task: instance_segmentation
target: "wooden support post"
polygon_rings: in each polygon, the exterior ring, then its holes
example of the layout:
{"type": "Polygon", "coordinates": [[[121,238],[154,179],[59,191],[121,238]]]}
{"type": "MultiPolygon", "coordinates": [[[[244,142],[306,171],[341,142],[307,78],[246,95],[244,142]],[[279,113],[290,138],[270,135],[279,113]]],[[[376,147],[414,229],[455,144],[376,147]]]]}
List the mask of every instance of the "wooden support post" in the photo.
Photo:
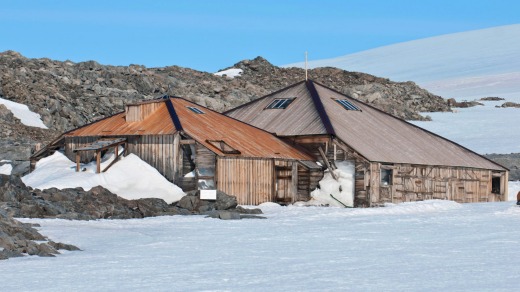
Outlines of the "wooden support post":
{"type": "Polygon", "coordinates": [[[323,159],[325,164],[329,170],[333,178],[334,178],[337,182],[338,178],[334,172],[334,170],[331,165],[325,153],[321,147],[322,146],[318,147],[319,152],[323,159]]]}
{"type": "Polygon", "coordinates": [[[101,152],[100,150],[96,150],[96,164],[97,168],[96,169],[96,173],[100,173],[100,166],[101,156],[101,152]]]}
{"type": "Polygon", "coordinates": [[[76,172],[79,172],[80,170],[80,156],[79,152],[76,152],[76,172]]]}
{"type": "Polygon", "coordinates": [[[293,161],[292,164],[291,183],[290,189],[291,191],[292,202],[298,201],[299,200],[298,195],[298,163],[295,161],[293,161]]]}

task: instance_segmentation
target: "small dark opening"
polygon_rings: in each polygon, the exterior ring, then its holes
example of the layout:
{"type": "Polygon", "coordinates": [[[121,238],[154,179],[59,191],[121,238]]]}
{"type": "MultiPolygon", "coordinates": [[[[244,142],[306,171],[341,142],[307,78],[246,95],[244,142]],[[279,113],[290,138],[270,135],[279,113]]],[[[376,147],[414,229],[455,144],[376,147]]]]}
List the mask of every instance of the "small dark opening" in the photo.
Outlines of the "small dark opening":
{"type": "Polygon", "coordinates": [[[381,186],[387,186],[392,184],[392,180],[391,182],[393,170],[391,169],[381,169],[381,186]]]}
{"type": "Polygon", "coordinates": [[[493,177],[492,180],[492,193],[496,194],[500,194],[501,178],[499,177],[493,177]]]}

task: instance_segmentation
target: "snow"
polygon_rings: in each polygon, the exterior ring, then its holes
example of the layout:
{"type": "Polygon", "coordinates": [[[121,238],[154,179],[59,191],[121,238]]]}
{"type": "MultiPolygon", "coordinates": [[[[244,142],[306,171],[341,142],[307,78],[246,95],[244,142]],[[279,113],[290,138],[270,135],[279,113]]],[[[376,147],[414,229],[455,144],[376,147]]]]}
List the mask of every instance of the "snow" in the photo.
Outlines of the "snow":
{"type": "MultiPolygon", "coordinates": [[[[313,61],[309,62],[309,68],[331,66],[350,71],[358,71],[388,78],[395,81],[413,81],[422,87],[445,98],[454,98],[459,101],[479,99],[483,97],[494,96],[505,98],[507,100],[493,103],[489,102],[483,107],[475,107],[467,109],[457,109],[458,113],[423,113],[432,116],[433,122],[415,122],[413,123],[465,146],[481,154],[520,152],[520,124],[518,120],[520,109],[516,108],[503,109],[493,107],[507,101],[520,103],[520,24],[509,25],[445,35],[396,44],[330,59],[313,61]]],[[[304,67],[304,62],[285,66],[304,67]]]]}
{"type": "Polygon", "coordinates": [[[330,172],[326,172],[323,179],[319,183],[320,188],[318,188],[311,193],[312,198],[309,202],[301,203],[299,205],[325,205],[341,207],[347,206],[352,208],[354,205],[354,186],[355,164],[349,161],[336,161],[337,168],[334,172],[338,178],[338,182],[333,178],[330,172]]]}
{"type": "MultiPolygon", "coordinates": [[[[491,87],[501,89],[502,84],[494,84],[498,76],[506,74],[515,92],[520,92],[519,82],[520,78],[520,24],[515,24],[484,29],[444,35],[395,44],[334,58],[309,62],[309,68],[331,66],[351,71],[358,71],[389,78],[396,81],[413,81],[434,92],[433,88],[426,86],[431,82],[442,81],[443,84],[449,80],[470,80],[474,77],[480,77],[479,84],[486,83],[491,87]]],[[[293,66],[304,67],[304,63],[297,63],[284,66],[293,66]]]]}
{"type": "MultiPolygon", "coordinates": [[[[166,180],[156,169],[143,161],[138,156],[131,154],[122,158],[104,173],[96,174],[96,163],[92,162],[86,165],[82,165],[81,169],[86,171],[75,172],[76,164],[68,159],[62,152],[56,152],[52,155],[37,162],[35,171],[23,177],[22,180],[26,185],[39,189],[46,189],[54,187],[59,189],[81,187],[87,191],[96,186],[102,186],[121,197],[127,199],[152,198],[159,198],[165,200],[168,204],[180,200],[184,194],[180,188],[166,180]]],[[[114,152],[104,156],[101,165],[102,170],[112,162],[114,158],[114,152]]]]}
{"type": "Polygon", "coordinates": [[[520,192],[520,181],[510,181],[508,184],[508,196],[509,201],[516,201],[518,192],[520,192]]]}
{"type": "Polygon", "coordinates": [[[520,243],[520,210],[513,202],[461,204],[449,201],[425,201],[377,208],[362,209],[281,206],[274,204],[261,205],[267,220],[222,221],[201,216],[167,216],[141,219],[119,220],[75,221],[56,219],[19,219],[24,222],[40,224],[39,231],[54,240],[78,245],[83,251],[65,252],[55,258],[27,257],[10,259],[1,262],[2,289],[6,291],[138,291],[339,291],[344,290],[369,291],[517,291],[520,275],[518,247],[520,243]]]}
{"type": "Polygon", "coordinates": [[[495,105],[500,105],[505,101],[481,101],[485,106],[477,106],[469,108],[456,108],[454,113],[444,113],[440,112],[434,113],[423,113],[423,115],[429,115],[433,121],[411,121],[411,123],[438,134],[446,138],[456,142],[480,154],[500,153],[505,154],[520,152],[520,123],[518,122],[520,115],[520,108],[496,108],[495,105]]]}
{"type": "Polygon", "coordinates": [[[42,121],[40,115],[31,111],[26,105],[18,103],[1,98],[0,99],[0,104],[5,104],[6,108],[10,110],[16,118],[20,119],[23,124],[29,126],[42,128],[47,129],[47,128],[42,121]]]}
{"type": "Polygon", "coordinates": [[[227,69],[213,74],[221,77],[225,75],[229,78],[233,78],[241,75],[243,71],[242,69],[233,68],[229,68],[231,69],[227,69]]]}
{"type": "Polygon", "coordinates": [[[10,175],[12,171],[13,168],[11,164],[5,164],[0,166],[0,174],[6,175],[10,175]]]}

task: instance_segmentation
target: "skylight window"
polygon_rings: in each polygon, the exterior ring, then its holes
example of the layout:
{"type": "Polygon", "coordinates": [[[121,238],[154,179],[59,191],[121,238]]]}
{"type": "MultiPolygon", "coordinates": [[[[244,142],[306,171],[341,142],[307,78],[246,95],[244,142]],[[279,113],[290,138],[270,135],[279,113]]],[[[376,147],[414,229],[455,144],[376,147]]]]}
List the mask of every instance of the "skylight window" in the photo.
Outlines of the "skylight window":
{"type": "Polygon", "coordinates": [[[192,107],[188,106],[187,108],[194,112],[195,113],[199,114],[203,114],[205,113],[201,110],[195,107],[192,107]]]}
{"type": "Polygon", "coordinates": [[[267,106],[266,109],[284,109],[295,99],[293,98],[288,98],[286,99],[276,99],[267,106]]]}
{"type": "Polygon", "coordinates": [[[341,100],[335,100],[339,103],[346,109],[349,110],[360,111],[360,109],[347,100],[345,99],[341,100]]]}

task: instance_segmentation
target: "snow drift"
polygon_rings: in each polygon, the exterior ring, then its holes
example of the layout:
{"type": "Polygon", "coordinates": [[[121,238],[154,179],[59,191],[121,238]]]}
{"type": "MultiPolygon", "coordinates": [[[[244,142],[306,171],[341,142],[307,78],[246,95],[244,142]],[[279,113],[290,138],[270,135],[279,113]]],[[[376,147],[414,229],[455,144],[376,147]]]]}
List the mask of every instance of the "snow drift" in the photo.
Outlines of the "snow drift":
{"type": "Polygon", "coordinates": [[[0,99],[0,104],[6,105],[6,108],[10,110],[16,118],[20,119],[23,124],[29,126],[42,128],[47,129],[47,128],[42,121],[40,115],[31,111],[26,105],[18,103],[1,98],[0,99]]]}
{"type": "MultiPolygon", "coordinates": [[[[56,152],[52,155],[42,159],[37,163],[35,171],[23,177],[22,181],[28,186],[39,189],[46,189],[54,187],[60,189],[81,187],[86,190],[90,190],[93,187],[100,185],[121,197],[130,200],[144,198],[161,198],[169,204],[180,200],[184,194],[180,188],[167,180],[154,168],[133,154],[123,157],[116,163],[105,173],[96,174],[96,163],[92,162],[81,167],[83,171],[79,172],[75,172],[76,164],[68,159],[63,153],[56,152]]],[[[115,157],[114,152],[102,158],[101,170],[112,162],[115,157]]]]}

